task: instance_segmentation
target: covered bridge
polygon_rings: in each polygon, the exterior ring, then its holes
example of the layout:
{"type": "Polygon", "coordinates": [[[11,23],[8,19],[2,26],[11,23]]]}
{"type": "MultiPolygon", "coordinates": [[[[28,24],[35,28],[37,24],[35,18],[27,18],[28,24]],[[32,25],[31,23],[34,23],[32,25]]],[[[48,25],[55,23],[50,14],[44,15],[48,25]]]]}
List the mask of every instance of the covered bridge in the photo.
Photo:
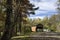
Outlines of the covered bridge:
{"type": "Polygon", "coordinates": [[[43,24],[38,24],[31,27],[31,28],[33,32],[43,32],[43,24]]]}

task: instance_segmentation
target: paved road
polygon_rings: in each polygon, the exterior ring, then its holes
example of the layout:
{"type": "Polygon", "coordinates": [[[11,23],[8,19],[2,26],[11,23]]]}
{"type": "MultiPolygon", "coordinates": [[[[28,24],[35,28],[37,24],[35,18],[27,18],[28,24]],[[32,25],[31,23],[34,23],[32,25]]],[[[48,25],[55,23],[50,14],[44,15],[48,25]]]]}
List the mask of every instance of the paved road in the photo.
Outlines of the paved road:
{"type": "Polygon", "coordinates": [[[37,32],[35,33],[29,34],[33,36],[35,35],[38,36],[60,36],[60,33],[56,32],[37,32]]]}
{"type": "Polygon", "coordinates": [[[31,34],[25,38],[21,38],[21,37],[13,39],[16,40],[60,40],[60,33],[50,32],[47,33],[45,32],[40,33],[42,32],[37,32],[39,33],[35,33],[31,34]]]}
{"type": "Polygon", "coordinates": [[[30,35],[31,39],[42,40],[60,40],[60,33],[54,32],[41,32],[43,33],[39,32],[38,33],[34,33],[30,35]]]}

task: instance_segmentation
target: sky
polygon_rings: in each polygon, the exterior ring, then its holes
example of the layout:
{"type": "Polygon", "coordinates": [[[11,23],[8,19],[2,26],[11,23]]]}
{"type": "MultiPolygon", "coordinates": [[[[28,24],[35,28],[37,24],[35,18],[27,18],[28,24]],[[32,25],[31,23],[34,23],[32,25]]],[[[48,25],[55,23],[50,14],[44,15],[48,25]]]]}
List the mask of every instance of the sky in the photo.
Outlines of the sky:
{"type": "Polygon", "coordinates": [[[31,3],[35,5],[35,7],[39,7],[39,9],[35,11],[35,15],[30,15],[29,19],[30,17],[32,19],[37,18],[41,18],[42,19],[46,16],[50,17],[51,15],[56,14],[57,14],[57,10],[56,10],[57,8],[56,4],[57,0],[30,0],[30,4],[31,3]]]}

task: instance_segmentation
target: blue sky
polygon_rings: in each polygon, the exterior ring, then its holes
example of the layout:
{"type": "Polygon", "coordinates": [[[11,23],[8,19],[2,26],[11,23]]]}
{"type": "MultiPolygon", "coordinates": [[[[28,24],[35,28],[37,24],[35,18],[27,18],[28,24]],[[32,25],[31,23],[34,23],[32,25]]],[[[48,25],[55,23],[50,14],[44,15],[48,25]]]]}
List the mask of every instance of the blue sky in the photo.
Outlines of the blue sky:
{"type": "Polygon", "coordinates": [[[50,17],[51,15],[56,14],[57,14],[57,12],[56,8],[57,8],[56,4],[57,0],[30,0],[31,3],[35,5],[35,7],[39,7],[39,9],[34,12],[37,14],[33,15],[29,15],[31,16],[29,17],[33,19],[34,18],[41,18],[42,19],[46,16],[50,17]]]}

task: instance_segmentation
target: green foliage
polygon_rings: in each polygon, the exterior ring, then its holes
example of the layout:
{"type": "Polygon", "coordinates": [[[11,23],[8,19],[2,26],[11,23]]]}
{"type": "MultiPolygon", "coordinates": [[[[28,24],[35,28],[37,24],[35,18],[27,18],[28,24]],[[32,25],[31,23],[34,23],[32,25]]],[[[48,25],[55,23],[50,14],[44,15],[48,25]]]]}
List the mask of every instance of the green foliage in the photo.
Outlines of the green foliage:
{"type": "Polygon", "coordinates": [[[28,34],[29,33],[30,35],[31,31],[31,27],[27,26],[26,25],[24,29],[26,30],[24,30],[25,34],[28,34]]]}
{"type": "Polygon", "coordinates": [[[58,30],[56,29],[59,23],[60,23],[60,19],[59,14],[56,15],[52,15],[49,19],[47,16],[43,19],[42,20],[39,18],[31,20],[32,19],[26,20],[28,21],[28,25],[31,27],[34,25],[36,25],[40,23],[43,24],[44,28],[45,29],[49,29],[51,31],[56,32],[58,30]]]}

